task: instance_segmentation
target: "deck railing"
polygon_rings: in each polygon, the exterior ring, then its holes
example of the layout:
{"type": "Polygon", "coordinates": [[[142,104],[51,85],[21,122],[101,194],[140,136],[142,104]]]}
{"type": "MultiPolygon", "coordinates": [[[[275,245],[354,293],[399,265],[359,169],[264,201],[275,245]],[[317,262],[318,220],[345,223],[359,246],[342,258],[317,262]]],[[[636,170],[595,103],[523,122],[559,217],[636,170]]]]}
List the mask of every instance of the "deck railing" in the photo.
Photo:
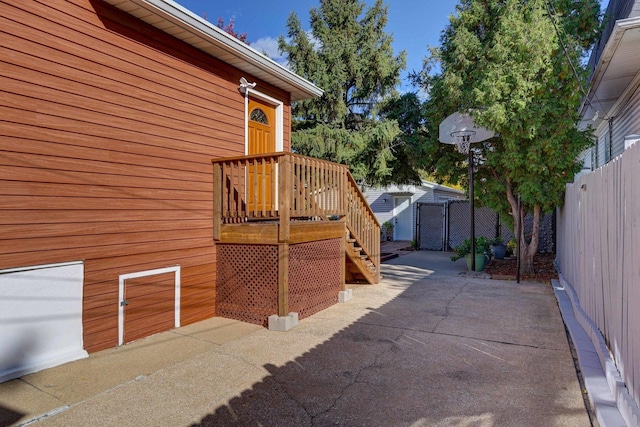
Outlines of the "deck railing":
{"type": "Polygon", "coordinates": [[[280,224],[280,241],[287,241],[289,230],[288,223],[293,220],[325,221],[330,220],[344,220],[352,236],[379,271],[380,225],[346,166],[330,162],[286,152],[217,159],[213,159],[214,179],[214,238],[219,240],[221,225],[254,221],[277,220],[280,224]]]}
{"type": "Polygon", "coordinates": [[[350,232],[376,267],[375,278],[376,284],[380,279],[380,225],[371,208],[367,202],[359,187],[350,173],[348,173],[348,182],[346,190],[347,194],[348,211],[346,217],[347,227],[350,232]]]}

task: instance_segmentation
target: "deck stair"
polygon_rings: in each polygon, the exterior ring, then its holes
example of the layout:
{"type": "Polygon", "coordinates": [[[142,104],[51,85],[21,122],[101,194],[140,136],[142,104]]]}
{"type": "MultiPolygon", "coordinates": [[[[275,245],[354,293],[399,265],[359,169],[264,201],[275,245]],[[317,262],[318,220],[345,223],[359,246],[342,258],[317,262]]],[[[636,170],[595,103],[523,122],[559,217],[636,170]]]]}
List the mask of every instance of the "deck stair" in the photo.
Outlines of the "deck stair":
{"type": "Polygon", "coordinates": [[[345,278],[348,283],[361,283],[363,282],[372,284],[377,283],[376,278],[376,266],[360,245],[359,247],[357,240],[347,236],[345,253],[346,259],[346,270],[345,278]]]}

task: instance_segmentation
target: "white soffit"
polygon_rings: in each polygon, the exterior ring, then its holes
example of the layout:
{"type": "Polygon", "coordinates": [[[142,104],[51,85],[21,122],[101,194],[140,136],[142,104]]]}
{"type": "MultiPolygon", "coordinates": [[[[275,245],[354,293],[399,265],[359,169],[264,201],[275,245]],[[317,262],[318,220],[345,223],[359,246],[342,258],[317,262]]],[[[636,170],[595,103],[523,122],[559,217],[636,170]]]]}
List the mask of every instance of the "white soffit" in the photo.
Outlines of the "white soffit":
{"type": "Polygon", "coordinates": [[[258,78],[290,93],[293,101],[322,96],[323,90],[289,70],[207,21],[171,0],[102,0],[121,10],[224,62],[229,64],[253,77],[258,78]]]}
{"type": "Polygon", "coordinates": [[[587,101],[585,100],[581,109],[581,128],[584,128],[593,121],[597,109],[599,119],[603,119],[605,115],[609,116],[612,109],[640,71],[640,18],[635,17],[617,21],[604,49],[593,75],[587,101]]]}

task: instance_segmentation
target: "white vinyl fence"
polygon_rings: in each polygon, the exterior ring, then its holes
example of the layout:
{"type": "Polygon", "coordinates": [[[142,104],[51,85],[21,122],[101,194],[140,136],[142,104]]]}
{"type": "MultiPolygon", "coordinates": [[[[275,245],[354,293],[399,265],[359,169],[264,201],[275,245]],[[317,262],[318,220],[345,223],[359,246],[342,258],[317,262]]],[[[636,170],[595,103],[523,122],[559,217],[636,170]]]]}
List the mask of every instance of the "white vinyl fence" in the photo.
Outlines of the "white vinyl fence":
{"type": "Polygon", "coordinates": [[[557,226],[557,261],[562,278],[575,290],[580,305],[602,334],[624,383],[637,408],[640,404],[640,144],[635,144],[607,165],[578,179],[567,187],[564,206],[559,210],[557,226]]]}

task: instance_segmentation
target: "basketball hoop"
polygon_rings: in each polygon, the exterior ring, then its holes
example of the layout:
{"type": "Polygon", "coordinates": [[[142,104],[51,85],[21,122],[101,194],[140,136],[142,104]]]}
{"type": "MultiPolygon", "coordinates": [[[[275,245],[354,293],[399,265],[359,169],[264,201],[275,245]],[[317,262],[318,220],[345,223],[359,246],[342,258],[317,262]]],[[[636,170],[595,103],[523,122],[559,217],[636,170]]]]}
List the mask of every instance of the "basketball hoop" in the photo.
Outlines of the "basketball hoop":
{"type": "MultiPolygon", "coordinates": [[[[475,228],[474,199],[474,160],[473,152],[470,151],[470,144],[484,141],[494,136],[494,132],[490,130],[476,125],[470,115],[467,113],[454,112],[439,124],[439,141],[448,144],[455,144],[459,152],[468,155],[469,181],[470,231],[471,239],[470,237],[471,254],[475,253],[475,228]]],[[[475,272],[475,257],[471,256],[471,270],[475,272]]]]}
{"type": "Polygon", "coordinates": [[[460,131],[455,131],[450,134],[455,141],[456,147],[458,152],[464,154],[468,154],[470,149],[471,140],[475,136],[476,132],[469,130],[462,130],[460,131]]]}

